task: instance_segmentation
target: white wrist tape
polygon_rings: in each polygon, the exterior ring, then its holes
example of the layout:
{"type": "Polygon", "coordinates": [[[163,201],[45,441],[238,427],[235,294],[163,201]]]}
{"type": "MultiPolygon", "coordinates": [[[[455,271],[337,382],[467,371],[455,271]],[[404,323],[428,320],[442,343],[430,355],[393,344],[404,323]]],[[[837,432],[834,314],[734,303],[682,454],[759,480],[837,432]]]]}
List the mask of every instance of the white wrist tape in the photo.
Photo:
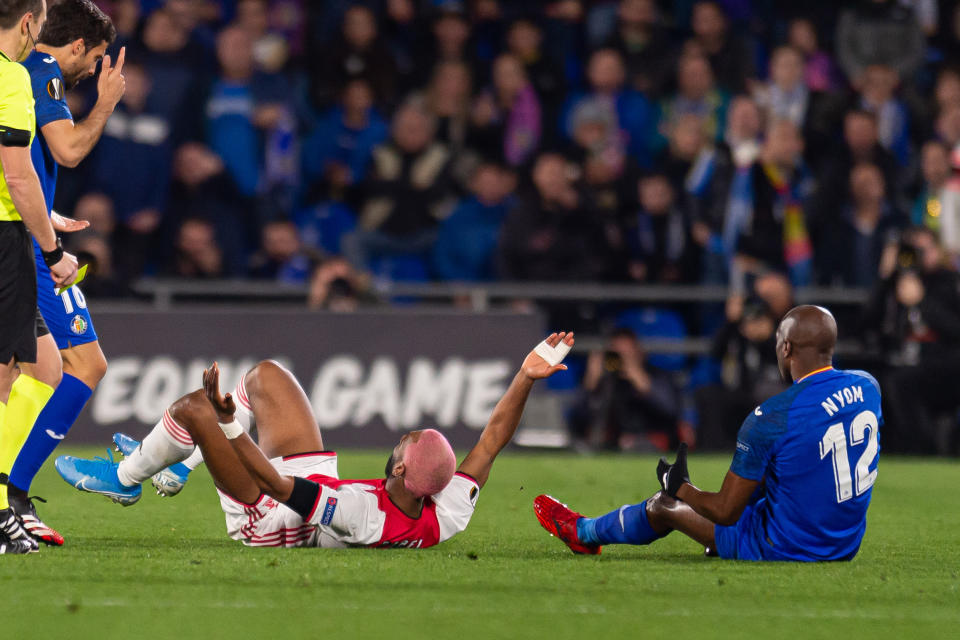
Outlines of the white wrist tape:
{"type": "Polygon", "coordinates": [[[240,436],[245,432],[242,426],[236,419],[226,424],[218,422],[219,426],[228,440],[232,440],[240,436]]]}
{"type": "Polygon", "coordinates": [[[534,352],[546,361],[550,366],[554,366],[562,362],[572,348],[562,341],[555,347],[551,347],[545,340],[535,347],[534,352]]]}

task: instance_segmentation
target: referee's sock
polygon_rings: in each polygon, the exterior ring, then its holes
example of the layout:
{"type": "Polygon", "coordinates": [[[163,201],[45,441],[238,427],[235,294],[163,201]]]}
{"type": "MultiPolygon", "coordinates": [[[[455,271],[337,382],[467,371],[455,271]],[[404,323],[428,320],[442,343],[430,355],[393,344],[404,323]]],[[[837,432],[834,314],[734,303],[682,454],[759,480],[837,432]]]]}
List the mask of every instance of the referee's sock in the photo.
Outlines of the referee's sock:
{"type": "Polygon", "coordinates": [[[10,484],[25,492],[29,491],[32,482],[42,465],[67,434],[92,394],[92,389],[73,375],[64,373],[60,383],[38,417],[25,443],[17,456],[10,475],[10,484]]]}
{"type": "Polygon", "coordinates": [[[650,526],[646,512],[646,501],[636,505],[624,505],[619,509],[597,518],[580,518],[577,523],[577,531],[580,541],[587,544],[622,544],[645,545],[667,535],[658,533],[650,526]]]}
{"type": "MultiPolygon", "coordinates": [[[[54,389],[41,381],[21,373],[13,383],[0,429],[0,473],[5,474],[9,473],[17,456],[44,406],[53,394],[54,389]]],[[[0,483],[0,510],[9,507],[6,483],[0,483]]]]}

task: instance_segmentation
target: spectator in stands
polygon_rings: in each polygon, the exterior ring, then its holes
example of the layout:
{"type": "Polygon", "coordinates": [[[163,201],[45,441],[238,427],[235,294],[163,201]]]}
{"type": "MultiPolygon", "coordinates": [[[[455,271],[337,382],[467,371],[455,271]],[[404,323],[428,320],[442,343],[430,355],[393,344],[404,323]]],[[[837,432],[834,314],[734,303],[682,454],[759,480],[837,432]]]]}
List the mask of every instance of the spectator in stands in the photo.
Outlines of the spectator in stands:
{"type": "Polygon", "coordinates": [[[528,162],[539,146],[542,125],[540,104],[533,86],[527,77],[525,69],[519,58],[511,54],[501,54],[493,62],[493,87],[482,93],[474,104],[472,121],[478,148],[488,147],[486,156],[505,161],[509,166],[518,167],[528,162]]]}
{"type": "Polygon", "coordinates": [[[550,152],[539,155],[532,170],[533,189],[521,196],[506,218],[499,240],[498,260],[501,277],[514,280],[545,281],[597,281],[609,272],[608,253],[602,225],[593,211],[592,206],[578,189],[571,176],[571,169],[562,155],[550,152]]]}
{"type": "Polygon", "coordinates": [[[856,5],[841,12],[837,25],[835,40],[839,64],[851,82],[857,82],[868,66],[878,64],[893,67],[901,78],[911,78],[923,62],[925,46],[924,34],[911,8],[893,0],[860,0],[856,5]]]}
{"type": "Polygon", "coordinates": [[[917,453],[948,453],[950,433],[955,430],[959,397],[955,389],[955,382],[960,372],[960,275],[945,265],[944,256],[932,231],[921,227],[907,232],[896,260],[896,268],[890,276],[879,282],[863,312],[863,334],[870,352],[880,352],[889,368],[881,378],[886,404],[885,410],[888,426],[883,445],[893,451],[917,453]]]}
{"type": "Polygon", "coordinates": [[[445,144],[458,163],[461,159],[460,154],[466,150],[471,119],[472,80],[470,68],[465,62],[457,60],[440,61],[434,68],[432,77],[424,95],[426,106],[435,120],[437,131],[437,140],[445,144]]]}
{"type": "Polygon", "coordinates": [[[486,82],[485,69],[475,61],[470,45],[472,27],[466,16],[464,8],[455,2],[446,7],[442,5],[434,9],[435,13],[428,34],[424,34],[418,43],[417,64],[420,74],[415,74],[416,82],[420,87],[429,81],[429,74],[436,64],[444,62],[458,62],[466,64],[471,71],[471,75],[480,83],[486,82]]]}
{"type": "Polygon", "coordinates": [[[770,271],[758,275],[753,282],[753,294],[767,305],[777,324],[783,319],[789,310],[796,305],[792,286],[789,279],[784,274],[774,271],[770,271]]]}
{"type": "MultiPolygon", "coordinates": [[[[254,246],[259,232],[251,200],[244,197],[219,156],[203,144],[192,142],[183,145],[177,150],[174,159],[174,178],[171,190],[169,212],[162,229],[163,245],[172,246],[183,241],[182,234],[176,242],[178,227],[189,219],[202,220],[213,227],[213,235],[217,240],[217,270],[225,276],[238,277],[244,275],[250,249],[254,246]]],[[[161,262],[168,262],[172,259],[161,246],[161,262]]],[[[200,234],[197,230],[193,230],[194,237],[200,234]]]]}
{"type": "Polygon", "coordinates": [[[333,257],[323,261],[316,266],[310,278],[307,303],[310,309],[338,312],[355,312],[361,304],[368,301],[369,278],[356,270],[345,258],[333,257]]]}
{"type": "Polygon", "coordinates": [[[92,192],[80,197],[74,206],[73,217],[79,220],[89,221],[88,231],[105,239],[109,240],[116,228],[116,220],[113,202],[108,196],[102,193],[92,192]]]}
{"type": "Polygon", "coordinates": [[[388,134],[388,125],[374,108],[373,89],[367,80],[359,78],[349,81],[343,91],[340,104],[328,110],[320,119],[318,124],[311,134],[304,139],[301,150],[304,198],[307,203],[332,200],[353,202],[351,189],[365,180],[373,149],[385,140],[388,134]]]}
{"type": "Polygon", "coordinates": [[[236,23],[250,33],[254,41],[254,57],[257,69],[267,73],[279,73],[286,67],[292,55],[300,54],[303,43],[303,32],[304,18],[302,8],[298,0],[239,0],[236,5],[236,23]]]}
{"type": "Polygon", "coordinates": [[[669,36],[660,23],[655,0],[619,0],[616,29],[604,46],[617,50],[625,62],[627,73],[627,84],[632,88],[654,98],[661,97],[671,79],[670,73],[675,63],[675,52],[669,36]]]}
{"type": "Polygon", "coordinates": [[[869,163],[858,163],[852,170],[850,176],[850,201],[836,207],[837,215],[832,219],[823,223],[817,246],[819,281],[824,284],[852,287],[871,287],[878,277],[881,258],[885,252],[896,251],[901,230],[906,226],[906,218],[887,197],[883,174],[877,166],[869,163]]]}
{"type": "Polygon", "coordinates": [[[211,51],[191,38],[191,34],[175,17],[169,9],[163,8],[155,11],[148,16],[143,26],[141,38],[142,44],[134,43],[129,53],[140,60],[157,90],[151,92],[148,98],[148,110],[162,116],[173,125],[173,139],[175,144],[187,138],[199,135],[202,129],[202,83],[205,76],[213,71],[211,51]]]}
{"type": "Polygon", "coordinates": [[[177,236],[174,256],[167,269],[169,275],[181,278],[198,279],[219,278],[224,276],[222,252],[216,241],[214,226],[211,222],[201,218],[186,218],[180,227],[177,236]]]}
{"type": "Polygon", "coordinates": [[[788,30],[788,44],[802,54],[804,61],[803,79],[808,89],[812,91],[829,92],[837,90],[840,86],[839,74],[831,57],[819,47],[819,40],[816,30],[812,21],[805,18],[795,18],[790,23],[788,30]]]}
{"type": "Polygon", "coordinates": [[[943,247],[955,265],[960,254],[960,148],[954,147],[950,154],[950,174],[940,195],[939,238],[943,247]]]}
{"type": "Polygon", "coordinates": [[[709,139],[719,141],[722,137],[728,100],[726,93],[715,86],[713,72],[706,58],[699,55],[690,54],[680,57],[677,68],[677,93],[664,104],[662,122],[670,123],[684,116],[693,115],[703,120],[706,133],[709,139]]]}
{"type": "Polygon", "coordinates": [[[221,68],[220,75],[212,85],[206,105],[207,141],[211,149],[221,157],[227,170],[244,196],[253,197],[264,188],[262,179],[265,162],[265,139],[269,132],[282,124],[287,109],[285,102],[288,92],[282,78],[257,72],[254,65],[253,42],[248,33],[237,26],[228,26],[219,33],[217,39],[217,58],[221,68]]]}
{"type": "Polygon", "coordinates": [[[747,89],[747,80],[755,77],[754,60],[745,38],[732,36],[729,29],[729,22],[720,3],[708,0],[697,2],[693,7],[691,23],[694,44],[707,59],[719,86],[726,91],[733,93],[744,93],[747,89]]]}
{"type": "Polygon", "coordinates": [[[156,90],[145,68],[133,59],[128,59],[124,68],[126,87],[124,96],[109,120],[92,159],[92,171],[89,187],[110,197],[118,224],[115,236],[115,246],[123,248],[114,257],[120,278],[127,280],[140,276],[148,263],[153,259],[154,239],[166,206],[173,152],[172,139],[173,122],[148,107],[148,99],[156,90]]]}
{"type": "Polygon", "coordinates": [[[714,337],[710,356],[720,367],[720,381],[700,388],[695,393],[698,412],[697,447],[704,450],[729,450],[733,445],[740,425],[744,419],[757,405],[786,388],[779,374],[775,346],[775,331],[778,321],[766,303],[761,298],[750,298],[746,302],[734,297],[728,301],[726,323],[714,337]]]}
{"type": "Polygon", "coordinates": [[[556,139],[559,126],[561,109],[566,96],[566,81],[560,64],[546,55],[543,49],[543,33],[538,24],[530,19],[518,19],[511,24],[507,32],[506,42],[507,52],[511,53],[521,61],[541,103],[543,130],[543,136],[548,142],[556,139]]]}
{"type": "Polygon", "coordinates": [[[512,193],[517,185],[514,175],[504,167],[492,162],[484,162],[477,167],[470,182],[471,195],[460,202],[448,218],[441,223],[433,253],[433,271],[438,279],[446,281],[491,281],[496,277],[495,260],[497,243],[503,221],[513,203],[512,193]]]}
{"type": "Polygon", "coordinates": [[[942,192],[951,176],[950,151],[943,143],[937,140],[930,140],[923,145],[920,152],[920,163],[921,181],[919,192],[914,200],[911,212],[911,224],[918,226],[926,226],[939,234],[940,227],[943,214],[942,192]]]}
{"type": "Polygon", "coordinates": [[[84,295],[89,298],[121,298],[129,296],[132,292],[117,278],[113,268],[113,259],[110,245],[106,237],[96,233],[82,233],[71,239],[69,250],[76,255],[80,265],[87,265],[87,272],[83,284],[84,295]]]}
{"type": "Polygon", "coordinates": [[[311,255],[303,245],[298,235],[297,228],[292,222],[284,220],[270,221],[263,227],[261,249],[250,259],[249,276],[256,279],[267,279],[288,284],[299,284],[307,282],[316,256],[311,255]]]}
{"type": "Polygon", "coordinates": [[[309,66],[310,92],[315,110],[332,107],[349,80],[364,78],[372,85],[378,105],[392,105],[396,99],[397,74],[391,53],[379,35],[376,17],[371,8],[361,4],[352,4],[343,15],[341,32],[336,39],[321,51],[314,53],[313,59],[324,62],[309,66]]]}
{"type": "Polygon", "coordinates": [[[890,66],[875,64],[866,67],[859,79],[859,88],[858,107],[875,114],[877,122],[878,142],[892,154],[900,167],[904,167],[911,161],[910,137],[911,115],[905,103],[897,97],[896,92],[900,80],[895,69],[890,66]]]}
{"type": "Polygon", "coordinates": [[[640,209],[632,225],[627,228],[628,246],[630,250],[629,275],[635,281],[662,284],[695,282],[698,265],[689,236],[688,222],[683,213],[676,205],[673,188],[668,178],[662,174],[651,174],[640,179],[638,186],[640,209]]]}
{"type": "Polygon", "coordinates": [[[753,94],[765,117],[765,123],[783,119],[789,120],[802,131],[805,139],[805,147],[808,157],[817,157],[826,143],[830,132],[824,113],[827,98],[822,92],[810,90],[803,79],[804,63],[801,53],[795,48],[788,46],[781,46],[774,50],[770,63],[770,82],[757,86],[753,94]]]}
{"type": "Polygon", "coordinates": [[[880,143],[876,116],[870,111],[854,109],[846,113],[843,120],[843,138],[840,144],[828,150],[820,166],[816,200],[814,207],[814,223],[818,224],[820,219],[829,219],[837,203],[848,199],[850,173],[854,165],[863,162],[873,164],[879,167],[883,173],[889,196],[899,203],[901,183],[898,179],[898,172],[895,159],[880,143]]]}
{"type": "Polygon", "coordinates": [[[794,123],[781,119],[769,126],[760,157],[752,166],[750,180],[750,202],[749,217],[746,223],[736,225],[741,231],[736,243],[737,256],[735,260],[739,270],[751,273],[772,269],[786,272],[795,286],[807,285],[812,281],[813,251],[808,230],[806,210],[809,198],[810,182],[802,163],[803,140],[794,123]]]}
{"type": "Polygon", "coordinates": [[[438,222],[449,214],[454,204],[451,175],[451,155],[447,147],[436,139],[436,126],[422,99],[414,98],[401,105],[393,118],[390,140],[374,149],[372,166],[363,187],[364,199],[359,219],[359,230],[349,248],[354,264],[369,269],[372,260],[393,256],[409,256],[422,262],[422,273],[426,275],[426,265],[434,243],[438,222]]]}
{"type": "Polygon", "coordinates": [[[643,95],[625,86],[625,70],[619,53],[612,49],[600,49],[590,56],[587,73],[590,92],[573,95],[567,102],[564,119],[564,130],[568,139],[572,137],[572,114],[583,101],[592,100],[602,104],[610,113],[610,120],[617,123],[616,128],[624,139],[629,154],[643,168],[649,167],[658,144],[656,137],[656,109],[643,95]]]}
{"type": "Polygon", "coordinates": [[[603,351],[594,351],[589,355],[580,397],[571,412],[569,422],[574,449],[583,452],[593,450],[595,439],[602,450],[619,451],[630,437],[645,438],[638,448],[669,450],[675,441],[680,406],[678,389],[668,374],[654,369],[646,362],[645,353],[635,334],[630,329],[618,329],[612,332],[603,351]]]}
{"type": "Polygon", "coordinates": [[[960,70],[950,67],[941,70],[938,74],[929,107],[929,111],[934,115],[939,114],[952,107],[960,105],[960,70]]]}

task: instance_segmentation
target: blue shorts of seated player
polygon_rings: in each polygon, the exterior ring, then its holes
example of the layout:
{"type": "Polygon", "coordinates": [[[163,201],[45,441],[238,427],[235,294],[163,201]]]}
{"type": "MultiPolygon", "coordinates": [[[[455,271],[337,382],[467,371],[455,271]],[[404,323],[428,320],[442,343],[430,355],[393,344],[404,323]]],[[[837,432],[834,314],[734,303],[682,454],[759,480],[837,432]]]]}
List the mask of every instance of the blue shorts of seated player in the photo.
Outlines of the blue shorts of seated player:
{"type": "Polygon", "coordinates": [[[38,289],[37,302],[41,314],[60,351],[99,340],[98,339],[85,299],[78,285],[74,285],[59,295],[55,292],[56,286],[51,278],[49,269],[45,263],[37,245],[34,243],[37,272],[38,289]]]}

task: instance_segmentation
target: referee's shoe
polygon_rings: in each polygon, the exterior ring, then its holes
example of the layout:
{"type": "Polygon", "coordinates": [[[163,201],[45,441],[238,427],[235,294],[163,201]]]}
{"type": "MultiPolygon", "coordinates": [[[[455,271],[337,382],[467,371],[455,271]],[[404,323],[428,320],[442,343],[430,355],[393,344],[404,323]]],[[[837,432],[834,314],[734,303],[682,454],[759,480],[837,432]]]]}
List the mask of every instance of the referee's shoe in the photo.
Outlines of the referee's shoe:
{"type": "Polygon", "coordinates": [[[7,508],[0,511],[0,554],[22,554],[39,551],[39,545],[27,532],[22,526],[13,509],[7,508]]]}

